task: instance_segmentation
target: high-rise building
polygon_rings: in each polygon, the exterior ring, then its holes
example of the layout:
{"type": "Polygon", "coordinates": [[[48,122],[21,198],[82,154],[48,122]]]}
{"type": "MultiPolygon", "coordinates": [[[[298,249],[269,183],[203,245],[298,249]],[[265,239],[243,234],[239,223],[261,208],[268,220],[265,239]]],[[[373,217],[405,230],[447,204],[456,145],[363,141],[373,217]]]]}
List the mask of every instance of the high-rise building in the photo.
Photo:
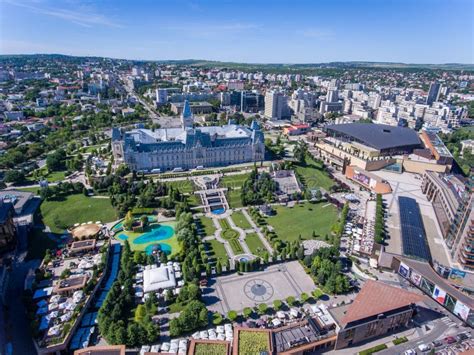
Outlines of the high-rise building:
{"type": "Polygon", "coordinates": [[[279,120],[280,119],[289,118],[290,114],[288,106],[287,97],[283,93],[275,91],[268,91],[265,96],[265,110],[264,114],[266,118],[279,120]]]}
{"type": "Polygon", "coordinates": [[[426,102],[426,104],[430,105],[434,102],[436,102],[439,98],[441,88],[441,84],[438,82],[432,82],[430,86],[426,102]]]}
{"type": "Polygon", "coordinates": [[[328,90],[327,94],[326,95],[326,102],[330,103],[337,102],[338,102],[339,98],[339,94],[338,90],[334,90],[336,89],[332,90],[328,90]]]}
{"type": "Polygon", "coordinates": [[[166,104],[168,100],[168,96],[167,89],[163,89],[158,88],[157,90],[156,88],[156,101],[157,105],[162,105],[166,104]]]}
{"type": "Polygon", "coordinates": [[[262,95],[256,91],[242,91],[241,94],[240,108],[241,112],[247,112],[256,113],[264,108],[264,99],[263,95],[262,95]]]}

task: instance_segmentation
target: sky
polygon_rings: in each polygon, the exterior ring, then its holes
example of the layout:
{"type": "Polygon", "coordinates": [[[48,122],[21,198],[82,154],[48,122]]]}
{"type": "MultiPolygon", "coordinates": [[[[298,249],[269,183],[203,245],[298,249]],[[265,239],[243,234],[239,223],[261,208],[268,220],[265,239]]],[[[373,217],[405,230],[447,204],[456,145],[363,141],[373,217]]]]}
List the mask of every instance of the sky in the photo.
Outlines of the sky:
{"type": "Polygon", "coordinates": [[[474,63],[474,1],[468,0],[246,0],[189,0],[61,0],[0,0],[0,54],[58,53],[62,54],[102,56],[117,58],[154,60],[183,59],[199,59],[254,63],[320,63],[334,61],[369,61],[419,63],[474,63]]]}

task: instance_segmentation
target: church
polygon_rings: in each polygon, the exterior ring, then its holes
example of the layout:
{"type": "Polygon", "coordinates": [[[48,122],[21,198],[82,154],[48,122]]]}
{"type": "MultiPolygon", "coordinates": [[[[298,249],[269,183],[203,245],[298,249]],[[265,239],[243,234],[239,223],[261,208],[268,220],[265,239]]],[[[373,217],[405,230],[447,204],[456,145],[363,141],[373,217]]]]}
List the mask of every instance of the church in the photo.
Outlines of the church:
{"type": "Polygon", "coordinates": [[[189,170],[199,167],[214,167],[253,162],[263,161],[265,152],[263,131],[255,120],[250,127],[232,124],[221,126],[216,126],[193,128],[193,115],[188,101],[186,101],[181,116],[181,128],[168,128],[152,130],[146,129],[135,129],[125,132],[115,127],[112,132],[112,146],[115,163],[126,163],[130,169],[137,171],[150,171],[158,169],[162,172],[177,169],[189,170]]]}

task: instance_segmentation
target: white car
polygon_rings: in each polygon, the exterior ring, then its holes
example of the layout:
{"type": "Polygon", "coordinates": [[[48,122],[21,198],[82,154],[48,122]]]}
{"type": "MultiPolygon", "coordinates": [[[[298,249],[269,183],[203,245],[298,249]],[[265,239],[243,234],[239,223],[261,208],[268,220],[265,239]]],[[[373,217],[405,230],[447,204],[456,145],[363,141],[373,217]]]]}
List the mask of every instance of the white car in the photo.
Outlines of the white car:
{"type": "Polygon", "coordinates": [[[408,349],[410,350],[407,350],[402,354],[407,355],[416,355],[416,351],[412,349],[408,349]]]}
{"type": "Polygon", "coordinates": [[[421,352],[425,352],[430,350],[430,346],[425,344],[420,344],[418,347],[418,348],[421,352]]]}

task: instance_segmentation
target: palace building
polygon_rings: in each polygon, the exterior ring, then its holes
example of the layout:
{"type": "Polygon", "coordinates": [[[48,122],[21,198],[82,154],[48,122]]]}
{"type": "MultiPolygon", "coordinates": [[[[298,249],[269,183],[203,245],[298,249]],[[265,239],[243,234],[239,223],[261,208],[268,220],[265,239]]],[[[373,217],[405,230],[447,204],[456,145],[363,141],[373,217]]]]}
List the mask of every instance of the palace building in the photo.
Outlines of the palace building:
{"type": "Polygon", "coordinates": [[[112,146],[115,162],[127,164],[132,170],[141,171],[150,171],[155,170],[164,171],[176,169],[192,169],[198,167],[211,167],[262,161],[265,153],[263,132],[255,121],[248,127],[232,124],[221,126],[216,126],[192,128],[193,116],[187,100],[181,116],[181,128],[169,128],[153,130],[145,129],[135,129],[124,133],[119,128],[114,128],[112,134],[112,146]]]}

